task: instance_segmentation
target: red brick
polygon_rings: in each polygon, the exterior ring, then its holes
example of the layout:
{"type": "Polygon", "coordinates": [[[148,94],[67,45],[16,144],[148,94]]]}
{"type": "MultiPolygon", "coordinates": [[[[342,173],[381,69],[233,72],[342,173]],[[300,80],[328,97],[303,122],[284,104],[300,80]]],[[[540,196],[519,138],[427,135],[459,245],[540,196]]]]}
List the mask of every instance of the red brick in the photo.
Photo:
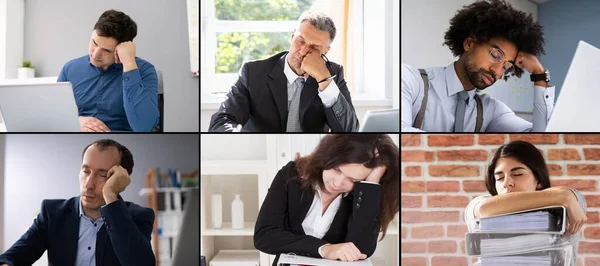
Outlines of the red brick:
{"type": "Polygon", "coordinates": [[[428,170],[430,176],[435,177],[449,176],[450,177],[475,177],[479,176],[479,166],[471,165],[429,165],[428,170]]]}
{"type": "Polygon", "coordinates": [[[423,181],[401,181],[401,192],[414,193],[425,192],[425,182],[423,181]]]}
{"type": "Polygon", "coordinates": [[[587,219],[586,224],[595,224],[600,222],[600,219],[599,212],[592,212],[588,210],[587,214],[586,212],[587,219]]]}
{"type": "Polygon", "coordinates": [[[562,166],[554,164],[547,164],[547,166],[549,173],[550,176],[561,176],[563,175],[562,166]]]}
{"type": "Polygon", "coordinates": [[[411,237],[414,239],[432,238],[436,238],[443,237],[444,233],[444,228],[440,225],[437,225],[433,226],[429,226],[413,227],[411,230],[411,237]]]}
{"type": "Polygon", "coordinates": [[[407,237],[408,233],[408,228],[407,228],[404,226],[402,226],[401,229],[401,238],[404,239],[407,237]]]}
{"type": "Polygon", "coordinates": [[[461,252],[459,253],[463,254],[466,254],[466,241],[464,240],[463,239],[460,243],[460,250],[461,252]]]}
{"type": "Polygon", "coordinates": [[[549,149],[548,152],[548,160],[558,161],[567,160],[581,160],[581,157],[578,150],[576,149],[571,148],[567,149],[549,149]]]}
{"type": "Polygon", "coordinates": [[[412,150],[410,151],[402,151],[401,156],[401,161],[404,162],[429,162],[433,161],[433,154],[435,153],[428,151],[416,150],[412,150]]]}
{"type": "Polygon", "coordinates": [[[598,134],[565,134],[564,136],[564,140],[566,144],[600,144],[600,135],[598,134]]]}
{"type": "Polygon", "coordinates": [[[587,208],[594,207],[600,207],[600,195],[584,195],[587,204],[587,208]]]}
{"type": "Polygon", "coordinates": [[[459,146],[472,146],[474,143],[474,135],[428,135],[428,145],[432,147],[438,147],[459,146]]]}
{"type": "Polygon", "coordinates": [[[578,250],[578,254],[598,254],[600,251],[600,242],[594,242],[580,241],[579,244],[578,250]]]}
{"type": "Polygon", "coordinates": [[[420,146],[421,144],[421,134],[401,134],[401,146],[405,147],[408,146],[420,146]]]}
{"type": "Polygon", "coordinates": [[[409,166],[405,167],[405,173],[407,177],[418,177],[422,176],[422,170],[421,166],[409,166]]]}
{"type": "Polygon", "coordinates": [[[418,150],[405,150],[407,151],[402,151],[401,156],[401,160],[404,162],[429,162],[433,161],[434,157],[434,152],[430,151],[418,150]]]}
{"type": "Polygon", "coordinates": [[[464,238],[466,233],[468,232],[468,229],[466,225],[448,225],[447,230],[447,236],[450,237],[455,237],[464,238]]]}
{"type": "Polygon", "coordinates": [[[431,196],[427,196],[427,207],[465,207],[467,206],[469,202],[469,198],[465,196],[458,196],[438,195],[435,195],[431,196]]]}
{"type": "Polygon", "coordinates": [[[401,198],[401,207],[404,208],[420,208],[422,205],[422,196],[408,196],[402,195],[401,198]]]}
{"type": "Polygon", "coordinates": [[[466,181],[462,181],[463,189],[463,191],[468,192],[486,192],[487,190],[486,186],[484,181],[465,180],[466,181]]]}
{"type": "Polygon", "coordinates": [[[428,181],[427,184],[427,192],[458,192],[459,190],[459,182],[457,181],[428,181]]]}
{"type": "Polygon", "coordinates": [[[457,245],[456,241],[444,240],[442,241],[429,241],[427,247],[428,253],[456,253],[457,249],[457,245]]]}
{"type": "Polygon", "coordinates": [[[401,252],[404,253],[427,253],[427,243],[425,242],[402,242],[401,245],[401,252]]]}
{"type": "Polygon", "coordinates": [[[436,256],[432,258],[431,262],[431,266],[467,266],[468,264],[467,259],[466,257],[448,256],[436,256]]]}
{"type": "Polygon", "coordinates": [[[586,227],[583,233],[585,238],[588,239],[600,239],[600,227],[596,226],[592,226],[594,227],[586,227]]]}
{"type": "Polygon", "coordinates": [[[585,175],[600,175],[600,165],[598,164],[568,164],[567,167],[567,175],[574,176],[574,175],[578,176],[585,175]]]}
{"type": "Polygon", "coordinates": [[[566,186],[581,191],[589,191],[593,192],[597,191],[597,181],[595,180],[570,179],[568,179],[564,180],[560,179],[551,180],[552,186],[566,186]]]}
{"type": "Polygon", "coordinates": [[[529,142],[533,144],[554,144],[558,143],[558,134],[514,134],[510,135],[510,141],[519,140],[521,140],[529,142]]]}
{"type": "Polygon", "coordinates": [[[404,266],[427,266],[427,258],[421,257],[401,257],[401,265],[404,266]]]}
{"type": "Polygon", "coordinates": [[[459,222],[459,211],[402,211],[401,216],[400,214],[401,219],[401,223],[416,223],[435,222],[439,223],[440,222],[459,222]]]}
{"type": "Polygon", "coordinates": [[[585,258],[585,266],[600,266],[600,258],[593,258],[587,257],[589,258],[585,258]]]}
{"type": "Polygon", "coordinates": [[[501,134],[479,134],[478,137],[478,143],[481,145],[500,145],[505,143],[505,135],[501,134]]]}
{"type": "Polygon", "coordinates": [[[584,148],[583,150],[584,154],[584,158],[587,160],[600,160],[600,149],[596,148],[584,148]]]}
{"type": "Polygon", "coordinates": [[[488,157],[487,151],[483,150],[444,150],[440,151],[437,151],[437,157],[439,161],[487,161],[488,157]]]}

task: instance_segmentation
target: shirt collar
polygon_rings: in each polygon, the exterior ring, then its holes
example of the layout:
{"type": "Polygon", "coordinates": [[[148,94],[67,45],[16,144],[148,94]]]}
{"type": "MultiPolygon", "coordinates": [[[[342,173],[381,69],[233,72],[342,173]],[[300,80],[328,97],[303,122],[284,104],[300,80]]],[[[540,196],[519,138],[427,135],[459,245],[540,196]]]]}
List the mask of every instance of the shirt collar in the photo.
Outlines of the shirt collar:
{"type": "Polygon", "coordinates": [[[289,65],[288,60],[289,53],[288,52],[285,56],[284,61],[284,73],[287,79],[288,83],[288,85],[293,83],[298,77],[304,78],[303,76],[299,76],[293,71],[289,65]]]}
{"type": "MultiPolygon", "coordinates": [[[[445,80],[446,78],[447,93],[448,97],[452,96],[464,90],[464,88],[456,72],[456,71],[454,63],[453,61],[451,64],[444,68],[445,80]]],[[[470,105],[472,101],[470,99],[472,99],[477,92],[477,91],[478,90],[475,89],[468,91],[469,98],[469,105],[470,105]]]]}
{"type": "Polygon", "coordinates": [[[105,71],[100,68],[95,66],[90,62],[90,58],[88,54],[87,58],[88,64],[92,67],[104,72],[107,72],[114,68],[118,69],[122,69],[123,67],[123,66],[120,62],[119,64],[115,63],[114,63],[108,67],[106,71],[105,71]]]}

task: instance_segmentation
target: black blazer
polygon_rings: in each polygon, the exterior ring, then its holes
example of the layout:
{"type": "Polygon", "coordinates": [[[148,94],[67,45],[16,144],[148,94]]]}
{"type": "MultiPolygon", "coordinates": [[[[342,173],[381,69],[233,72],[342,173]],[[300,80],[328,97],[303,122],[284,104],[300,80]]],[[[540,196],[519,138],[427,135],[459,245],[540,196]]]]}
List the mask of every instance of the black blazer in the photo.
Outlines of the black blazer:
{"type": "MultiPolygon", "coordinates": [[[[212,115],[210,124],[209,131],[223,132],[230,128],[236,128],[239,123],[243,126],[242,131],[255,132],[285,132],[288,119],[287,80],[283,70],[286,52],[282,52],[267,59],[245,63],[239,73],[239,79],[227,94],[226,99],[220,106],[218,111],[212,115]]],[[[331,132],[349,132],[358,131],[359,125],[343,73],[343,66],[332,63],[328,68],[331,73],[337,73],[335,81],[340,91],[336,102],[329,108],[325,108],[318,94],[318,82],[310,76],[306,82],[300,96],[300,120],[303,132],[328,132],[331,127],[331,132]]]]}
{"type": "MultiPolygon", "coordinates": [[[[13,266],[31,265],[41,257],[44,251],[48,250],[48,265],[75,265],[77,256],[80,220],[79,213],[80,196],[65,200],[43,200],[41,207],[41,211],[27,232],[0,257],[0,264],[6,263],[13,266]]],[[[106,265],[114,266],[123,265],[155,265],[155,258],[150,242],[154,219],[154,213],[151,209],[140,206],[130,202],[125,202],[119,195],[119,200],[100,208],[100,212],[105,222],[97,234],[95,256],[95,261],[97,266],[106,265]]]]}
{"type": "Polygon", "coordinates": [[[277,173],[270,187],[260,210],[255,227],[254,238],[255,248],[263,252],[277,256],[273,266],[277,265],[279,254],[292,252],[297,255],[321,258],[318,252],[319,247],[328,243],[335,244],[347,242],[352,242],[361,252],[369,257],[375,252],[379,230],[378,221],[379,209],[382,193],[380,186],[366,183],[356,183],[352,192],[342,200],[340,207],[333,220],[329,230],[322,239],[306,235],[302,227],[302,223],[308,212],[314,198],[314,192],[302,190],[298,181],[291,179],[297,176],[296,166],[294,162],[290,162],[277,173]]]}

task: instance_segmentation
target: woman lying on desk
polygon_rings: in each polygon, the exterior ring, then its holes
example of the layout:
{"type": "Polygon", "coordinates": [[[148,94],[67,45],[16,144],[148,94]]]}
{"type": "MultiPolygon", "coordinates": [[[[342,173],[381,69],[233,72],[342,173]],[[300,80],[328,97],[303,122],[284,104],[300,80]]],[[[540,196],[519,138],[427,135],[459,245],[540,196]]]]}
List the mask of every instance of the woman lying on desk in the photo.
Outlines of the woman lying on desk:
{"type": "Polygon", "coordinates": [[[531,209],[557,205],[561,205],[567,207],[567,229],[563,237],[567,237],[573,248],[573,261],[571,265],[575,265],[575,259],[577,252],[577,244],[581,236],[580,230],[586,219],[586,203],[582,194],[577,190],[567,187],[551,187],[547,166],[541,153],[534,145],[523,141],[514,141],[500,147],[496,152],[489,165],[485,182],[489,195],[485,195],[474,198],[466,207],[465,218],[469,232],[473,232],[479,228],[476,219],[531,209]]]}
{"type": "Polygon", "coordinates": [[[354,261],[370,257],[375,251],[379,232],[383,232],[382,239],[385,235],[388,225],[399,210],[399,149],[388,135],[375,135],[357,134],[355,135],[328,135],[322,138],[316,150],[308,156],[291,161],[277,173],[262,204],[255,227],[254,244],[257,249],[265,253],[277,255],[273,265],[277,265],[280,253],[293,253],[297,255],[343,261],[354,261]]]}

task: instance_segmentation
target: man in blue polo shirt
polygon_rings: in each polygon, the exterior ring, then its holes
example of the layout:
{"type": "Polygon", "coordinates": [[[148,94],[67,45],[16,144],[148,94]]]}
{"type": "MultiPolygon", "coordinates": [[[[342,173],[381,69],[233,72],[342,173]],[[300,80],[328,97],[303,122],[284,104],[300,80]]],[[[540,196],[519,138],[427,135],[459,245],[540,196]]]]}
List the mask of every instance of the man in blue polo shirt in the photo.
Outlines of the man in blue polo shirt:
{"type": "Polygon", "coordinates": [[[58,77],[58,82],[67,81],[72,83],[75,99],[78,107],[80,127],[81,131],[90,132],[107,132],[111,130],[145,132],[152,131],[158,123],[159,119],[157,85],[157,72],[152,64],[136,56],[136,48],[133,40],[137,34],[137,25],[130,17],[122,12],[114,10],[108,10],[101,15],[93,29],[89,45],[89,54],[72,60],[65,64],[58,77]]]}

